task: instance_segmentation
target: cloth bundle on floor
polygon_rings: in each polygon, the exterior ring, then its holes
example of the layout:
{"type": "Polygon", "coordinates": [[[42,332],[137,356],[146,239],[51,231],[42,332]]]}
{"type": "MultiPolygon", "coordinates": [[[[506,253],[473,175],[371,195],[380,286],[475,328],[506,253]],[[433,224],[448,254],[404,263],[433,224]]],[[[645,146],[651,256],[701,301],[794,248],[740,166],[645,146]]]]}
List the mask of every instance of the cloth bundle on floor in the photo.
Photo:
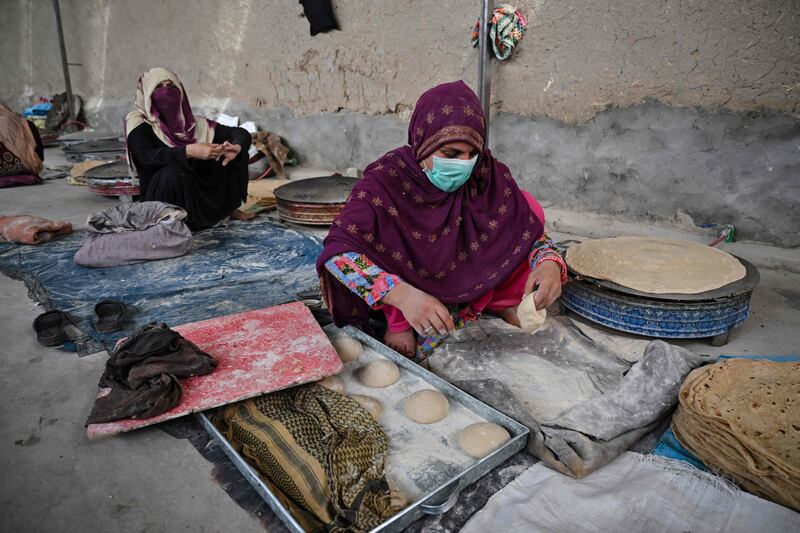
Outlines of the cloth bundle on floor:
{"type": "Polygon", "coordinates": [[[681,461],[627,452],[604,468],[582,479],[573,479],[559,474],[537,463],[488,500],[488,504],[461,529],[462,533],[481,533],[489,531],[518,533],[565,531],[572,532],[638,532],[749,533],[755,531],[762,533],[800,531],[800,515],[784,508],[740,490],[716,476],[699,470],[681,461]]]}
{"type": "Polygon", "coordinates": [[[358,403],[346,396],[317,385],[308,385],[277,392],[221,408],[212,417],[213,422],[232,445],[260,473],[263,480],[290,510],[306,531],[370,531],[397,511],[392,504],[392,495],[384,474],[384,465],[388,449],[388,439],[378,423],[358,403]]]}
{"type": "Polygon", "coordinates": [[[191,250],[193,240],[191,232],[183,220],[188,216],[184,209],[166,203],[154,201],[119,205],[91,215],[87,221],[88,236],[83,246],[75,254],[74,259],[77,265],[88,267],[110,267],[183,256],[191,250]]]}
{"type": "Polygon", "coordinates": [[[55,236],[68,234],[72,233],[72,224],[65,222],[56,222],[35,216],[25,215],[15,215],[11,216],[0,216],[0,234],[6,241],[10,242],[26,244],[39,244],[49,240],[55,236]]]}
{"type": "Polygon", "coordinates": [[[673,418],[672,428],[678,440],[711,470],[730,477],[750,492],[800,511],[800,362],[776,362],[761,360],[732,359],[693,371],[682,385],[679,396],[679,407],[673,418]]]}
{"type": "Polygon", "coordinates": [[[180,403],[182,389],[178,379],[207,374],[213,371],[217,364],[215,359],[165,325],[150,324],[139,329],[130,337],[121,341],[109,357],[99,384],[100,390],[86,425],[111,421],[126,418],[149,418],[167,411],[180,403]]]}

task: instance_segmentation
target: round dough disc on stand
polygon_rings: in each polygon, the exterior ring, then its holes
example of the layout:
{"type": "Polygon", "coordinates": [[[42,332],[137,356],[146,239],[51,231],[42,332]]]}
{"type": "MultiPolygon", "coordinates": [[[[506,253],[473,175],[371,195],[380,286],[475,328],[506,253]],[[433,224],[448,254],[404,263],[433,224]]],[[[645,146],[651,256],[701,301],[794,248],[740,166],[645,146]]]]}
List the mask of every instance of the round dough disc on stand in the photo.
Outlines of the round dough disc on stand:
{"type": "Polygon", "coordinates": [[[746,274],[745,266],[737,259],[724,251],[694,242],[665,239],[636,237],[618,237],[593,240],[572,246],[567,250],[566,261],[571,270],[585,277],[609,281],[621,286],[651,294],[698,294],[719,288],[744,278],[746,274]]]}

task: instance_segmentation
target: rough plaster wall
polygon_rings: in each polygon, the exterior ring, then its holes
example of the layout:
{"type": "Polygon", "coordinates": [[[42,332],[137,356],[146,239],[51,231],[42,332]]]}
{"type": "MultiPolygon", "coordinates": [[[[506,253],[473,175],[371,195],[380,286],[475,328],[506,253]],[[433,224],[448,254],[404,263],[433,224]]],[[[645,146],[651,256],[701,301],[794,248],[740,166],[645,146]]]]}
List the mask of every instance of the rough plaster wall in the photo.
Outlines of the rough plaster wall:
{"type": "MultiPolygon", "coordinates": [[[[575,208],[637,216],[671,216],[682,209],[699,221],[734,222],[742,237],[800,246],[800,0],[717,1],[587,0],[572,2],[529,0],[517,2],[532,22],[524,41],[510,61],[493,65],[492,145],[495,153],[509,164],[521,183],[544,201],[575,208]]],[[[209,115],[221,111],[253,118],[263,127],[279,132],[307,163],[335,168],[365,165],[381,153],[405,141],[405,122],[418,95],[435,83],[462,77],[475,87],[476,53],[468,44],[469,30],[478,13],[479,1],[333,0],[343,31],[310,37],[300,4],[294,1],[61,0],[66,40],[75,92],[87,98],[87,113],[95,125],[117,127],[130,107],[138,72],[158,64],[178,71],[195,105],[209,115]]],[[[50,1],[5,0],[0,27],[0,97],[18,105],[35,95],[62,91],[63,83],[50,1]]]]}
{"type": "MultiPolygon", "coordinates": [[[[475,83],[476,51],[469,47],[469,28],[478,15],[480,2],[473,0],[434,2],[427,0],[334,0],[342,31],[310,37],[300,4],[294,1],[240,0],[220,2],[216,0],[61,0],[69,59],[82,65],[72,67],[75,91],[101,100],[130,99],[138,72],[157,64],[176,69],[197,102],[213,99],[236,101],[266,109],[285,106],[300,114],[349,110],[372,115],[407,110],[432,82],[462,78],[475,83]]],[[[588,0],[570,1],[523,0],[517,3],[532,22],[521,47],[509,62],[494,65],[493,101],[496,110],[525,115],[554,117],[565,122],[584,122],[608,107],[626,107],[648,98],[679,106],[723,106],[735,110],[769,109],[786,112],[800,112],[800,2],[796,0],[588,0]]],[[[17,97],[22,84],[26,95],[52,92],[62,86],[52,5],[44,0],[5,0],[0,29],[4,75],[0,85],[0,97],[17,97]]]]}
{"type": "Polygon", "coordinates": [[[606,212],[631,217],[673,217],[680,211],[690,214],[696,223],[734,223],[739,238],[767,241],[793,247],[800,246],[800,122],[786,115],[706,111],[699,109],[679,109],[655,103],[608,111],[579,126],[570,126],[552,119],[531,119],[510,114],[496,115],[492,128],[493,150],[510,168],[521,185],[549,202],[574,209],[606,212]]]}
{"type": "Polygon", "coordinates": [[[734,110],[751,110],[763,107],[786,112],[800,112],[800,3],[796,0],[716,1],[680,0],[591,0],[565,2],[531,0],[519,3],[534,11],[534,17],[519,53],[511,65],[500,65],[494,103],[499,109],[513,113],[543,115],[569,122],[584,121],[609,107],[621,107],[651,99],[678,106],[724,106],[734,110]]]}

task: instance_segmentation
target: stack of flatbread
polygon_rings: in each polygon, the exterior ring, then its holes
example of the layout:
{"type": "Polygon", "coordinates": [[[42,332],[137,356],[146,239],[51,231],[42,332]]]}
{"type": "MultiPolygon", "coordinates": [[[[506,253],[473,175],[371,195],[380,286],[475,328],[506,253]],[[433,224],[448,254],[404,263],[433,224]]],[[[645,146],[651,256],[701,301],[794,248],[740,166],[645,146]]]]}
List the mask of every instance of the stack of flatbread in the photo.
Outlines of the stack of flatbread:
{"type": "Polygon", "coordinates": [[[285,179],[265,179],[263,180],[253,180],[248,182],[248,194],[247,199],[241,210],[245,212],[255,212],[268,211],[276,208],[276,200],[273,190],[292,181],[285,179]]]}
{"type": "Polygon", "coordinates": [[[673,418],[672,428],[679,441],[715,472],[732,478],[748,491],[796,510],[800,511],[800,362],[776,362],[760,360],[733,359],[691,371],[680,390],[678,409],[673,418]]]}

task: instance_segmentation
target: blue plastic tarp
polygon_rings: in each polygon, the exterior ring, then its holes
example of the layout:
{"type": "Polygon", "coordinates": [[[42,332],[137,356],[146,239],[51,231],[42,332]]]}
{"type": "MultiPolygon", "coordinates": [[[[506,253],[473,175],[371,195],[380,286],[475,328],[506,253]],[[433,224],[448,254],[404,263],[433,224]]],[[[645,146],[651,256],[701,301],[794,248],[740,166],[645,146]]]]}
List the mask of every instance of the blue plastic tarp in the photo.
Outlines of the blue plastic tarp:
{"type": "MultiPolygon", "coordinates": [[[[94,269],[77,266],[72,258],[85,239],[85,233],[80,232],[36,246],[0,244],[0,272],[27,282],[30,296],[48,309],[59,309],[68,313],[84,333],[108,347],[140,325],[155,321],[172,326],[293,301],[297,293],[318,285],[314,263],[322,248],[319,241],[305,234],[267,221],[230,223],[195,234],[192,250],[188,255],[171,259],[110,268],[94,269]],[[94,305],[102,299],[114,299],[132,306],[135,311],[125,330],[105,335],[94,331],[94,305]]],[[[81,353],[93,349],[77,346],[81,353]]]]}

